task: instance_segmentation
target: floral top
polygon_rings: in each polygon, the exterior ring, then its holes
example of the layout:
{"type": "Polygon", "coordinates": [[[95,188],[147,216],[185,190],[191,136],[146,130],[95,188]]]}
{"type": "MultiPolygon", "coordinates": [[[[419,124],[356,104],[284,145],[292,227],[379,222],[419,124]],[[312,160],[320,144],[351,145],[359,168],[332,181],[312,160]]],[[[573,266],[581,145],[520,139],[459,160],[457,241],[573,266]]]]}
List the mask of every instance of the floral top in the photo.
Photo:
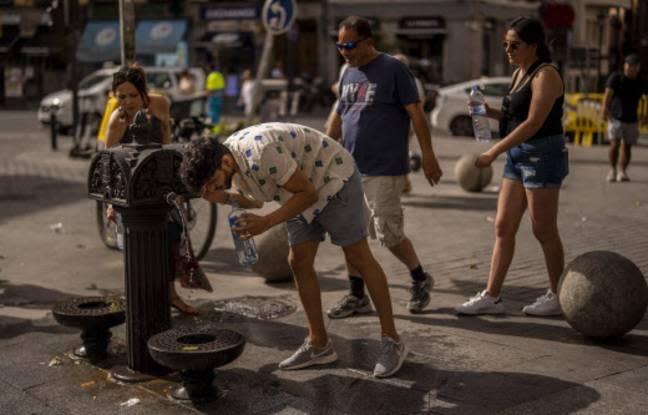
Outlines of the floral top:
{"type": "Polygon", "coordinates": [[[318,192],[319,197],[317,202],[301,213],[304,218],[309,224],[324,208],[330,199],[343,187],[344,183],[355,172],[355,165],[352,156],[338,143],[320,132],[302,125],[286,123],[267,123],[249,127],[233,134],[224,143],[230,150],[240,170],[233,178],[234,185],[245,195],[259,201],[275,201],[283,205],[294,195],[281,187],[292,177],[298,166],[314,185],[318,192]]]}

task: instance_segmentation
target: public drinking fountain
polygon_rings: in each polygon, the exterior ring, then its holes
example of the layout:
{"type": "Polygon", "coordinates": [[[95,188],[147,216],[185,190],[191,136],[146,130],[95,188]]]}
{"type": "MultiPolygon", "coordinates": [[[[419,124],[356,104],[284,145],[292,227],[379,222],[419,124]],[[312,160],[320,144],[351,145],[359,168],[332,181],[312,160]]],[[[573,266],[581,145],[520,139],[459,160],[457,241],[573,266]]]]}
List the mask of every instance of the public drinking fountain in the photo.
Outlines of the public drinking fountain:
{"type": "Polygon", "coordinates": [[[171,397],[177,400],[197,402],[204,402],[218,398],[218,390],[213,384],[214,376],[214,368],[227,364],[239,357],[245,347],[245,340],[242,335],[232,330],[209,327],[184,327],[165,331],[154,336],[149,339],[148,346],[152,356],[157,362],[180,372],[182,384],[171,392],[171,397]]]}
{"type": "Polygon", "coordinates": [[[59,303],[53,307],[52,312],[55,319],[60,325],[81,329],[81,337],[83,345],[75,349],[72,354],[75,358],[85,358],[94,363],[108,358],[107,346],[112,336],[110,328],[122,324],[125,320],[124,301],[115,297],[83,297],[59,303]]]}
{"type": "MultiPolygon", "coordinates": [[[[99,152],[91,162],[88,177],[88,192],[90,198],[109,204],[121,215],[124,227],[124,264],[125,270],[127,367],[115,367],[111,373],[115,379],[126,382],[138,382],[169,371],[153,359],[147,348],[147,342],[152,336],[169,330],[171,326],[169,288],[170,275],[167,222],[171,199],[178,197],[195,197],[185,187],[177,174],[182,158],[182,144],[163,145],[151,141],[150,125],[146,114],[140,110],[129,127],[129,133],[133,138],[132,143],[125,144],[99,152]]],[[[214,334],[211,344],[217,346],[211,353],[233,355],[227,350],[241,348],[242,337],[233,335],[226,329],[214,334]]],[[[204,353],[210,353],[208,344],[201,347],[204,353]]],[[[193,329],[187,326],[186,332],[189,336],[193,329]]]]}

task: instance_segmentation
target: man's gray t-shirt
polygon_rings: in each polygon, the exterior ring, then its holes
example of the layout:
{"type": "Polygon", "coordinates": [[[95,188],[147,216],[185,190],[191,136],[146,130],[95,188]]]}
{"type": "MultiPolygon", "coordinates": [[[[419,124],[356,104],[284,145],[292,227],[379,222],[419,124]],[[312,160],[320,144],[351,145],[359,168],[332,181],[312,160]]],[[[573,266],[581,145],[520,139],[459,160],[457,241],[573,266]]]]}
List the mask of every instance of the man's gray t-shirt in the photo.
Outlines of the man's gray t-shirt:
{"type": "Polygon", "coordinates": [[[369,176],[388,176],[403,175],[409,173],[408,148],[408,138],[410,118],[403,106],[420,102],[413,75],[405,65],[396,59],[386,54],[381,54],[362,67],[348,67],[340,81],[340,97],[337,111],[342,120],[342,138],[345,147],[353,156],[361,174],[369,176]]]}

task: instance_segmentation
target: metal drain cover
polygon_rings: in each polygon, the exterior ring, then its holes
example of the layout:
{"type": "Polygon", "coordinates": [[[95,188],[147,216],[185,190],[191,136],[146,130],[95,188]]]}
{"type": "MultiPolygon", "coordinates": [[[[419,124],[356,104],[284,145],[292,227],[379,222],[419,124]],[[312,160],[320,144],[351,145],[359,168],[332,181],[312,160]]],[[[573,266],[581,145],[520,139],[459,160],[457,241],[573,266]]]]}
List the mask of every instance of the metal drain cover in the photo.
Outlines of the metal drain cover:
{"type": "Polygon", "coordinates": [[[213,307],[215,311],[238,314],[249,318],[253,318],[263,320],[269,320],[283,317],[295,312],[296,308],[292,303],[287,300],[274,297],[252,296],[245,296],[231,299],[216,301],[213,307]]]}

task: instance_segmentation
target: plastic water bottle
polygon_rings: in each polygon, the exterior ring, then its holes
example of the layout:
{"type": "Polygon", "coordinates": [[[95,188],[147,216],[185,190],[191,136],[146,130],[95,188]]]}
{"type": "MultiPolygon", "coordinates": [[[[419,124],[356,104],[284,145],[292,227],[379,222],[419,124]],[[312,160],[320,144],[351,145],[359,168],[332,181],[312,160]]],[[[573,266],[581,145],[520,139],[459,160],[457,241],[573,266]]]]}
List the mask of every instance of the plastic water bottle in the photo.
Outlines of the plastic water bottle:
{"type": "Polygon", "coordinates": [[[253,266],[258,260],[258,256],[254,241],[252,238],[246,240],[242,240],[239,234],[235,233],[233,228],[237,226],[237,222],[240,216],[247,211],[243,209],[234,206],[228,217],[235,248],[239,263],[244,266],[253,266]]]}
{"type": "Polygon", "coordinates": [[[122,219],[120,214],[116,213],[115,219],[116,223],[116,239],[118,249],[123,251],[124,249],[124,236],[125,230],[124,228],[122,219]]]}
{"type": "Polygon", "coordinates": [[[483,95],[476,85],[471,88],[470,97],[470,102],[472,122],[475,137],[478,142],[482,143],[486,143],[490,142],[492,135],[487,117],[486,111],[485,100],[483,95]]]}

